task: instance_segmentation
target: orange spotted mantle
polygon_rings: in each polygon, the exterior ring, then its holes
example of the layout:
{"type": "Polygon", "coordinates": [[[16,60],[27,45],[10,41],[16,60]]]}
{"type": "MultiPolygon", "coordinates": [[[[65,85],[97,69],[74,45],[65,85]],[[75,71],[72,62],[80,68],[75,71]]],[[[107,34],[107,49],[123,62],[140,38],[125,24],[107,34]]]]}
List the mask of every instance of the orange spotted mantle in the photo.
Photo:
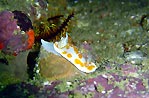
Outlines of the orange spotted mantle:
{"type": "MultiPolygon", "coordinates": [[[[94,72],[97,68],[95,64],[92,62],[86,61],[86,60],[83,56],[79,51],[76,46],[73,45],[68,43],[68,36],[66,32],[66,37],[62,37],[60,41],[58,42],[56,42],[52,44],[54,48],[53,49],[63,57],[69,61],[76,66],[79,70],[83,72],[88,73],[94,72]]],[[[45,49],[47,49],[44,44],[44,41],[42,40],[41,39],[42,45],[45,49]]],[[[50,49],[52,49],[51,47],[50,49]]]]}

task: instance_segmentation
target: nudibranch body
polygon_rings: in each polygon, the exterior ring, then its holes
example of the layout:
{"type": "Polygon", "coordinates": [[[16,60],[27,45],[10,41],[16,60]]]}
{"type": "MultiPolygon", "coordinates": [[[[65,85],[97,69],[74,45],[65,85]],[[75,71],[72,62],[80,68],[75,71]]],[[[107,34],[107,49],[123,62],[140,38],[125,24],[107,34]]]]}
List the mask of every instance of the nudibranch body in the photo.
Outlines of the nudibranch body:
{"type": "Polygon", "coordinates": [[[58,42],[53,43],[44,41],[45,40],[41,40],[42,44],[43,47],[49,52],[51,52],[57,55],[60,55],[69,61],[76,66],[79,70],[83,72],[88,73],[94,72],[97,68],[97,66],[92,62],[86,60],[81,53],[77,48],[77,47],[69,43],[68,42],[68,36],[66,32],[66,37],[62,37],[60,41],[58,42]]]}

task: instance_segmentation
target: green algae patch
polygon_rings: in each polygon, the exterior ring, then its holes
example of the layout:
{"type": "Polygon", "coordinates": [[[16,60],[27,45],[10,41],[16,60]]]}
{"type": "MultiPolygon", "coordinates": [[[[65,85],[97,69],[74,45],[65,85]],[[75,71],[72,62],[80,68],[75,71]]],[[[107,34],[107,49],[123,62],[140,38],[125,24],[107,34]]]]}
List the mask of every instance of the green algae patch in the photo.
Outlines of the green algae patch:
{"type": "Polygon", "coordinates": [[[70,80],[64,79],[63,79],[61,83],[54,88],[58,89],[61,93],[62,92],[70,91],[76,89],[78,86],[82,86],[86,84],[85,82],[81,82],[79,81],[81,80],[79,76],[78,78],[74,78],[70,80]]]}
{"type": "Polygon", "coordinates": [[[149,70],[149,58],[148,58],[144,60],[143,59],[142,66],[142,70],[147,71],[149,70]]]}
{"type": "Polygon", "coordinates": [[[14,10],[19,10],[17,9],[25,11],[30,10],[28,9],[30,4],[33,3],[33,0],[26,0],[22,1],[16,0],[1,0],[0,5],[0,10],[7,10],[5,9],[13,11],[14,10]]]}
{"type": "Polygon", "coordinates": [[[129,80],[127,79],[119,82],[117,82],[115,80],[114,85],[115,87],[119,87],[121,90],[125,90],[125,85],[129,83],[129,80]]]}
{"type": "Polygon", "coordinates": [[[93,92],[89,92],[85,94],[80,93],[82,92],[77,91],[76,92],[68,95],[68,98],[92,98],[94,96],[93,92]]]}
{"type": "Polygon", "coordinates": [[[149,88],[149,84],[148,83],[149,79],[143,79],[143,84],[148,91],[149,88]]]}
{"type": "Polygon", "coordinates": [[[0,79],[0,89],[2,89],[6,86],[12,84],[18,83],[22,81],[21,80],[12,75],[8,74],[10,73],[3,72],[2,74],[1,72],[0,79]]]}
{"type": "Polygon", "coordinates": [[[66,82],[63,82],[61,83],[54,88],[61,92],[69,91],[68,90],[68,88],[66,82]]]}
{"type": "Polygon", "coordinates": [[[11,55],[5,54],[1,51],[0,52],[0,58],[7,59],[7,61],[14,59],[15,56],[11,55]]]}
{"type": "Polygon", "coordinates": [[[101,94],[104,90],[105,92],[105,88],[100,84],[98,84],[97,87],[97,91],[101,92],[101,94]]]}

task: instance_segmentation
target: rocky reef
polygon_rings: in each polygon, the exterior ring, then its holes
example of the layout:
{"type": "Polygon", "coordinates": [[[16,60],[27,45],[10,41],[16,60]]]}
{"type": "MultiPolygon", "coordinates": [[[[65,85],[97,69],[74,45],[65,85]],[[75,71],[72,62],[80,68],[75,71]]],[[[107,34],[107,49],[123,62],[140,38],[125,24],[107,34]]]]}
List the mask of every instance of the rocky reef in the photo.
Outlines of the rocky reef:
{"type": "MultiPolygon", "coordinates": [[[[62,81],[61,81],[45,82],[43,86],[37,86],[29,84],[23,83],[12,85],[12,87],[15,92],[16,93],[12,92],[5,96],[15,96],[20,97],[20,95],[19,93],[22,89],[23,91],[21,95],[21,96],[24,95],[25,96],[21,98],[32,96],[36,98],[42,98],[40,97],[49,98],[69,98],[73,97],[78,98],[82,97],[85,98],[98,98],[103,97],[108,98],[106,97],[115,98],[127,98],[128,96],[131,98],[137,97],[137,98],[141,97],[142,98],[147,98],[149,95],[148,91],[149,87],[148,84],[148,80],[145,74],[139,74],[139,70],[132,65],[130,64],[122,64],[124,65],[120,65],[121,71],[117,72],[113,72],[112,70],[114,69],[109,69],[109,73],[107,73],[105,72],[100,75],[95,76],[97,77],[92,78],[88,78],[86,79],[82,77],[82,78],[68,81],[68,77],[66,80],[62,81]],[[129,66],[129,68],[127,67],[126,69],[126,66],[129,66]],[[18,91],[19,88],[21,88],[19,91],[18,91]],[[23,92],[27,91],[26,92],[26,93],[23,92]],[[132,75],[133,73],[133,77],[132,75]]],[[[10,90],[9,86],[6,88],[0,94],[2,95],[7,94],[8,90],[10,90]]]]}
{"type": "Polygon", "coordinates": [[[149,38],[149,29],[148,1],[142,0],[124,1],[118,0],[114,1],[108,0],[59,0],[55,1],[51,0],[25,0],[18,7],[14,8],[19,2],[16,0],[11,1],[3,0],[0,3],[0,11],[2,11],[0,18],[0,39],[0,72],[3,74],[0,74],[0,95],[3,98],[65,98],[139,98],[149,98],[149,38]],[[84,57],[89,61],[93,59],[98,68],[93,72],[88,74],[81,72],[67,60],[59,56],[49,53],[42,47],[40,42],[41,38],[46,37],[46,41],[54,42],[60,39],[67,31],[69,37],[70,35],[73,44],[82,52],[84,57]],[[22,20],[22,17],[16,17],[15,15],[21,16],[23,12],[30,18],[26,20],[29,25],[31,19],[33,23],[33,28],[30,24],[28,29],[26,30],[34,29],[35,37],[39,38],[37,43],[28,43],[29,40],[32,41],[34,40],[28,36],[28,34],[21,24],[18,20],[22,20]],[[34,45],[35,50],[30,47],[32,51],[38,52],[35,56],[30,52],[28,56],[27,45],[31,46],[34,45]],[[61,33],[57,36],[52,36],[49,40],[46,36],[57,31],[60,28],[61,33]],[[28,77],[27,70],[32,67],[33,78],[28,77]],[[17,53],[17,56],[8,55],[13,53],[17,53]],[[22,12],[15,12],[18,8],[22,12]],[[28,62],[32,64],[30,66],[28,62]],[[6,11],[7,9],[11,11],[6,11]],[[38,42],[38,46],[36,46],[38,42]]]}

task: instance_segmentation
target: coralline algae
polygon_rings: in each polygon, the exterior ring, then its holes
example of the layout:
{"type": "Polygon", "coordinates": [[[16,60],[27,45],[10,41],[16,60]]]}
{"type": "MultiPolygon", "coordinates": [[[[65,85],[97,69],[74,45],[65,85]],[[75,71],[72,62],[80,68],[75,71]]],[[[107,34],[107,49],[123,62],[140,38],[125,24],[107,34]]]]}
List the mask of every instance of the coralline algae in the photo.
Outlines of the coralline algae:
{"type": "Polygon", "coordinates": [[[32,29],[32,24],[30,20],[23,12],[19,11],[12,11],[14,12],[8,11],[2,11],[0,14],[0,49],[4,52],[10,54],[18,54],[20,52],[31,48],[34,43],[34,31],[32,29]]]}

